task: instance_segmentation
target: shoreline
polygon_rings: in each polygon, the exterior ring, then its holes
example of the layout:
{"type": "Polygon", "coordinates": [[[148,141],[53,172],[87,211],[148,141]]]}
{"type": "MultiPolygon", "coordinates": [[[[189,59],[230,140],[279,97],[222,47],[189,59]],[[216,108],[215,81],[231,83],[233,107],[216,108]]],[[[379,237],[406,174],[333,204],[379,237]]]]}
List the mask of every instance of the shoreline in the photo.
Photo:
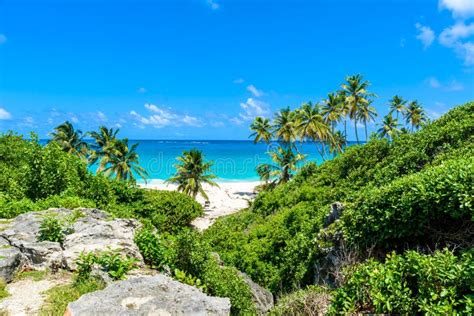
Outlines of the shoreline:
{"type": "MultiPolygon", "coordinates": [[[[230,181],[215,181],[220,187],[214,187],[204,184],[204,188],[209,198],[210,205],[204,209],[204,216],[194,219],[191,225],[201,231],[206,229],[212,225],[217,218],[235,213],[236,212],[249,206],[249,202],[253,200],[256,195],[254,192],[255,187],[261,183],[260,181],[242,180],[235,180],[230,181]]],[[[146,184],[144,183],[137,183],[142,188],[157,190],[165,190],[172,191],[176,190],[177,185],[164,183],[164,180],[158,179],[153,179],[146,184]]],[[[197,202],[204,206],[205,200],[202,196],[198,195],[197,202]]]]}

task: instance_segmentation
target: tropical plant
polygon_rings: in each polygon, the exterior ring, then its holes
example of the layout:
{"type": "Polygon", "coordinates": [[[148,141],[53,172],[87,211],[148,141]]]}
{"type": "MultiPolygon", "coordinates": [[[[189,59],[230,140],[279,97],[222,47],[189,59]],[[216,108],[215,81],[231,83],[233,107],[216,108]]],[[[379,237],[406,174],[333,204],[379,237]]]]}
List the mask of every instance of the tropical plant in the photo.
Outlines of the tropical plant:
{"type": "Polygon", "coordinates": [[[396,118],[398,121],[399,115],[400,112],[403,116],[405,113],[406,109],[406,105],[407,101],[402,98],[401,96],[396,95],[389,101],[390,105],[390,113],[396,112],[396,118]]]}
{"type": "Polygon", "coordinates": [[[370,84],[368,81],[364,81],[362,75],[358,74],[346,77],[346,83],[342,84],[342,88],[346,95],[345,102],[347,103],[349,116],[354,122],[355,132],[357,143],[359,143],[358,130],[358,121],[360,117],[359,113],[362,107],[370,104],[369,98],[376,95],[367,91],[370,84]]]}
{"type": "Polygon", "coordinates": [[[376,109],[370,105],[372,102],[370,99],[368,103],[364,103],[361,105],[357,114],[359,120],[363,122],[364,124],[365,133],[366,141],[368,141],[368,136],[367,123],[375,120],[375,118],[377,115],[376,109]]]}
{"type": "Polygon", "coordinates": [[[259,143],[257,142],[263,141],[266,143],[270,142],[272,138],[272,127],[269,119],[260,117],[256,117],[250,127],[250,128],[253,132],[250,136],[250,137],[254,137],[254,143],[259,143]]]}
{"type": "Polygon", "coordinates": [[[210,172],[213,162],[205,162],[203,152],[194,148],[188,151],[184,151],[182,156],[176,158],[180,163],[175,164],[176,172],[174,176],[167,180],[168,183],[173,183],[178,185],[177,190],[195,198],[200,193],[207,201],[208,197],[203,187],[204,183],[214,186],[219,186],[212,180],[216,178],[216,176],[210,172]]]}
{"type": "Polygon", "coordinates": [[[116,150],[117,134],[119,131],[119,129],[107,128],[105,126],[101,126],[98,132],[89,132],[89,135],[95,140],[95,144],[91,145],[92,150],[89,159],[89,163],[93,164],[100,160],[99,165],[97,169],[97,173],[101,172],[106,168],[107,164],[111,159],[114,155],[116,150]]]}
{"type": "Polygon", "coordinates": [[[405,115],[406,122],[411,125],[411,130],[418,129],[422,124],[423,123],[427,121],[426,113],[418,101],[415,100],[410,102],[407,107],[405,115]]]}
{"type": "Polygon", "coordinates": [[[46,241],[57,242],[62,243],[64,239],[64,232],[63,225],[61,221],[57,216],[50,215],[45,217],[42,221],[40,225],[38,240],[41,241],[46,241]]]}
{"type": "Polygon", "coordinates": [[[296,140],[297,136],[297,116],[295,112],[291,111],[289,107],[282,109],[276,113],[273,122],[273,126],[275,134],[279,141],[284,142],[282,143],[290,144],[296,140]]]}
{"type": "Polygon", "coordinates": [[[318,105],[313,105],[310,103],[305,103],[296,111],[297,121],[296,129],[301,139],[309,139],[313,141],[318,142],[317,148],[322,158],[325,159],[325,143],[329,141],[331,137],[330,127],[325,121],[321,113],[318,105]],[[320,148],[318,145],[321,145],[321,150],[320,148]]]}
{"type": "Polygon", "coordinates": [[[321,109],[321,114],[324,118],[325,122],[331,126],[331,130],[334,135],[336,124],[342,120],[345,116],[344,109],[344,100],[341,94],[333,93],[329,93],[327,99],[323,103],[321,109]]]}
{"type": "Polygon", "coordinates": [[[297,164],[303,160],[305,156],[299,153],[295,153],[290,146],[284,147],[280,146],[274,151],[268,153],[271,157],[273,164],[262,164],[257,167],[257,171],[261,177],[266,183],[269,179],[273,179],[273,183],[279,184],[288,182],[292,176],[293,172],[297,170],[297,164]]]}
{"type": "Polygon", "coordinates": [[[107,166],[104,170],[104,174],[108,176],[114,176],[116,180],[130,182],[134,183],[136,181],[134,173],[146,181],[147,173],[145,169],[139,165],[139,156],[136,150],[139,144],[137,142],[130,147],[127,139],[123,139],[115,142],[114,151],[113,153],[107,161],[107,166]]]}
{"type": "Polygon", "coordinates": [[[68,121],[67,121],[54,128],[56,129],[51,134],[53,141],[59,144],[63,151],[77,156],[84,159],[86,157],[88,149],[88,145],[83,139],[83,135],[82,131],[74,128],[72,124],[68,121]]]}
{"type": "Polygon", "coordinates": [[[390,139],[392,139],[401,132],[398,128],[399,124],[398,123],[398,119],[393,117],[392,114],[387,114],[389,115],[384,116],[382,123],[381,121],[381,126],[378,130],[377,132],[380,137],[387,137],[390,139]]]}
{"type": "Polygon", "coordinates": [[[341,131],[338,131],[334,133],[330,139],[329,145],[329,149],[331,153],[335,156],[335,155],[343,152],[345,147],[347,143],[345,136],[341,131]]]}

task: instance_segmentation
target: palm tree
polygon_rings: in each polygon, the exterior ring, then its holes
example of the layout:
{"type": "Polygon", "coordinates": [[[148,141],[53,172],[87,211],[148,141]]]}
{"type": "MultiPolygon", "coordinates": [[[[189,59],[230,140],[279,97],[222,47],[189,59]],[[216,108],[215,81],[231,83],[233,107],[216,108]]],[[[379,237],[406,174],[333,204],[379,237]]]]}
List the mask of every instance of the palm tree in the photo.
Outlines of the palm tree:
{"type": "Polygon", "coordinates": [[[88,149],[88,145],[83,139],[82,131],[74,128],[72,124],[68,120],[55,128],[51,134],[52,140],[60,145],[63,151],[77,156],[83,159],[86,157],[88,149]]]}
{"type": "Polygon", "coordinates": [[[414,129],[418,129],[422,124],[422,123],[427,121],[426,113],[418,101],[414,100],[416,101],[411,101],[408,105],[405,114],[405,119],[407,123],[411,125],[411,131],[413,132],[414,129]]]}
{"type": "Polygon", "coordinates": [[[272,127],[269,119],[260,117],[256,117],[252,123],[250,127],[250,128],[253,132],[250,136],[250,137],[254,137],[254,143],[258,143],[259,141],[263,141],[268,144],[271,140],[272,139],[272,135],[271,131],[272,127]]]}
{"type": "Polygon", "coordinates": [[[396,95],[389,101],[390,103],[390,113],[396,112],[396,118],[398,121],[399,115],[400,112],[403,116],[404,115],[406,108],[406,102],[408,102],[401,97],[397,95],[396,95]]]}
{"type": "Polygon", "coordinates": [[[398,119],[393,117],[391,113],[390,113],[384,117],[380,127],[377,132],[381,138],[386,137],[389,139],[392,139],[401,132],[398,128],[399,124],[398,123],[398,119]]]}
{"type": "Polygon", "coordinates": [[[282,109],[276,113],[273,124],[274,132],[278,139],[286,144],[292,144],[296,140],[297,134],[296,128],[297,122],[297,117],[295,112],[291,111],[289,107],[282,109]]]}
{"type": "Polygon", "coordinates": [[[300,161],[304,160],[305,156],[299,153],[294,152],[291,147],[284,147],[280,146],[274,151],[269,153],[274,164],[262,164],[257,167],[257,171],[263,181],[264,180],[267,184],[270,179],[274,178],[273,183],[276,184],[280,184],[285,183],[289,181],[293,175],[293,172],[297,170],[297,166],[300,161]]]}
{"type": "Polygon", "coordinates": [[[335,125],[339,122],[345,117],[344,108],[344,104],[343,100],[339,94],[335,93],[330,93],[327,98],[323,103],[321,110],[321,114],[323,115],[325,122],[331,126],[331,130],[334,135],[335,125]]]}
{"type": "Polygon", "coordinates": [[[104,126],[101,126],[98,132],[90,132],[89,135],[94,139],[95,143],[91,146],[92,150],[91,154],[89,158],[89,163],[93,164],[100,159],[99,168],[98,166],[97,173],[102,172],[105,168],[108,162],[114,154],[117,137],[116,137],[119,131],[119,129],[114,130],[113,128],[108,129],[104,126]]]}
{"type": "Polygon", "coordinates": [[[331,153],[333,153],[334,158],[337,154],[338,154],[343,152],[345,145],[346,147],[347,141],[345,137],[345,135],[340,131],[338,131],[332,134],[331,140],[329,143],[329,149],[331,153]]]}
{"type": "Polygon", "coordinates": [[[296,128],[298,133],[302,139],[310,139],[319,142],[322,146],[322,151],[320,151],[321,157],[325,160],[325,142],[329,141],[330,135],[330,128],[324,119],[320,112],[318,104],[313,106],[310,102],[302,105],[300,109],[297,110],[297,124],[296,128]]]}
{"type": "Polygon", "coordinates": [[[202,186],[205,182],[206,183],[212,186],[218,186],[218,184],[211,180],[217,177],[209,172],[213,164],[212,162],[205,162],[203,152],[194,148],[188,151],[184,151],[182,156],[176,158],[180,162],[175,165],[176,171],[175,175],[166,181],[169,183],[173,183],[178,185],[177,189],[182,192],[194,198],[200,193],[207,201],[208,197],[202,186]]]}
{"type": "Polygon", "coordinates": [[[376,109],[370,105],[372,102],[370,99],[368,103],[363,103],[360,107],[357,116],[360,121],[364,122],[364,125],[366,140],[367,143],[368,139],[367,123],[375,120],[375,118],[377,115],[376,109]]]}
{"type": "Polygon", "coordinates": [[[137,142],[130,147],[129,146],[127,137],[125,139],[114,141],[114,149],[112,154],[106,158],[105,163],[107,166],[104,170],[104,174],[110,177],[114,176],[116,180],[134,182],[136,181],[134,174],[135,172],[140,177],[146,181],[147,173],[145,169],[139,165],[139,156],[136,151],[138,144],[137,142]]]}
{"type": "Polygon", "coordinates": [[[346,93],[344,90],[340,90],[337,92],[337,96],[340,101],[341,107],[342,116],[344,120],[344,135],[347,140],[347,117],[350,111],[350,105],[347,101],[346,103],[346,93]]]}
{"type": "Polygon", "coordinates": [[[367,89],[370,84],[368,81],[364,81],[362,75],[359,74],[355,75],[346,77],[346,83],[342,84],[342,88],[346,95],[346,101],[348,108],[349,112],[348,113],[350,118],[354,121],[356,138],[358,144],[359,143],[357,123],[358,119],[358,114],[361,106],[371,103],[368,98],[376,95],[368,92],[367,89]]]}

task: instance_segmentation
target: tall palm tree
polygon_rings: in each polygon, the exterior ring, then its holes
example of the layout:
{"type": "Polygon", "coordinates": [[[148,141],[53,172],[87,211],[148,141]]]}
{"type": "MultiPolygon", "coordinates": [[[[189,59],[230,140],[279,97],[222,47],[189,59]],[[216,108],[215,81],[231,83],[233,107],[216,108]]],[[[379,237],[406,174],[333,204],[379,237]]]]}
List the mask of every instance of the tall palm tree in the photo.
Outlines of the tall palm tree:
{"type": "Polygon", "coordinates": [[[258,143],[259,141],[263,141],[268,144],[271,141],[272,137],[272,127],[269,119],[260,117],[256,117],[252,123],[250,127],[250,128],[253,132],[250,136],[250,137],[254,137],[254,143],[258,143]]]}
{"type": "Polygon", "coordinates": [[[371,106],[372,101],[370,99],[368,103],[364,103],[361,105],[357,114],[358,119],[364,123],[364,125],[366,141],[368,141],[368,136],[367,123],[375,120],[375,118],[377,115],[376,109],[375,108],[371,106]]]}
{"type": "Polygon", "coordinates": [[[133,144],[130,148],[127,138],[115,141],[114,146],[114,150],[110,157],[106,157],[105,164],[104,174],[110,177],[115,177],[116,180],[134,182],[136,181],[134,173],[146,181],[147,173],[145,169],[139,165],[139,156],[136,151],[138,143],[133,144]]]}
{"type": "Polygon", "coordinates": [[[338,131],[332,134],[331,140],[329,143],[329,149],[331,153],[333,153],[334,158],[337,154],[338,154],[343,152],[345,145],[346,147],[347,141],[345,137],[345,135],[340,131],[338,131]]]}
{"type": "Polygon", "coordinates": [[[292,144],[296,140],[297,136],[297,117],[295,112],[291,111],[289,107],[281,110],[275,114],[275,117],[273,122],[273,126],[275,134],[279,141],[281,141],[286,144],[292,144]]]}
{"type": "Polygon", "coordinates": [[[347,101],[346,103],[346,98],[347,96],[345,91],[344,90],[340,90],[337,92],[337,96],[340,101],[341,106],[341,110],[344,122],[344,135],[347,140],[347,118],[349,114],[350,110],[350,105],[347,101]]]}
{"type": "Polygon", "coordinates": [[[209,172],[213,164],[212,162],[205,162],[202,151],[195,149],[191,149],[191,150],[183,152],[182,156],[176,158],[180,162],[175,165],[176,171],[175,175],[166,181],[169,183],[173,183],[178,185],[177,190],[195,198],[200,193],[207,201],[208,197],[202,185],[206,183],[212,186],[219,186],[212,180],[217,177],[209,172]]]}
{"type": "Polygon", "coordinates": [[[95,140],[95,144],[91,145],[92,150],[89,159],[89,163],[93,164],[100,160],[98,170],[97,168],[97,173],[102,172],[105,168],[107,163],[114,154],[115,152],[115,147],[117,140],[117,135],[120,129],[115,129],[111,128],[109,129],[101,125],[98,132],[89,132],[89,135],[95,140]]]}
{"type": "Polygon", "coordinates": [[[322,149],[320,153],[323,159],[325,159],[325,142],[328,142],[331,135],[330,128],[322,116],[318,105],[313,105],[310,103],[306,103],[301,106],[296,112],[298,117],[296,129],[298,133],[302,139],[310,139],[320,143],[317,145],[321,144],[322,149]]]}
{"type": "Polygon", "coordinates": [[[411,101],[408,105],[405,114],[405,119],[407,123],[411,125],[411,131],[413,132],[414,129],[418,129],[422,124],[423,123],[427,121],[426,113],[419,102],[415,100],[416,101],[411,101]]]}
{"type": "Polygon", "coordinates": [[[346,95],[346,102],[349,109],[349,117],[354,120],[356,139],[359,144],[358,129],[357,125],[358,119],[358,114],[361,106],[371,103],[368,98],[376,95],[367,91],[370,84],[368,81],[363,80],[363,76],[359,74],[355,75],[346,77],[346,83],[342,84],[342,89],[346,95]]]}
{"type": "Polygon", "coordinates": [[[377,132],[380,137],[387,137],[388,139],[392,139],[397,135],[400,133],[398,121],[398,119],[393,117],[391,113],[390,113],[384,117],[381,123],[381,127],[379,128],[377,132]]]}
{"type": "Polygon", "coordinates": [[[86,157],[88,149],[88,144],[84,140],[82,131],[74,128],[72,124],[68,121],[67,121],[54,128],[56,129],[51,134],[52,140],[60,145],[63,151],[77,156],[83,159],[86,157]]]}
{"type": "Polygon", "coordinates": [[[400,112],[403,116],[404,115],[406,108],[406,103],[408,102],[401,97],[397,95],[396,95],[392,97],[393,98],[389,101],[390,105],[390,113],[396,112],[396,118],[398,121],[399,115],[400,112]]]}
{"type": "Polygon", "coordinates": [[[344,104],[343,100],[339,94],[335,93],[328,94],[328,99],[324,100],[323,104],[321,108],[321,114],[323,115],[325,122],[331,126],[332,133],[334,133],[335,125],[343,119],[345,115],[344,110],[344,104]]]}
{"type": "Polygon", "coordinates": [[[269,153],[274,164],[262,164],[257,167],[257,171],[262,179],[267,183],[269,179],[273,179],[273,183],[278,184],[286,183],[290,180],[293,175],[293,172],[297,170],[297,166],[300,161],[304,160],[305,156],[299,153],[295,153],[291,147],[285,147],[279,146],[276,150],[269,153]]]}

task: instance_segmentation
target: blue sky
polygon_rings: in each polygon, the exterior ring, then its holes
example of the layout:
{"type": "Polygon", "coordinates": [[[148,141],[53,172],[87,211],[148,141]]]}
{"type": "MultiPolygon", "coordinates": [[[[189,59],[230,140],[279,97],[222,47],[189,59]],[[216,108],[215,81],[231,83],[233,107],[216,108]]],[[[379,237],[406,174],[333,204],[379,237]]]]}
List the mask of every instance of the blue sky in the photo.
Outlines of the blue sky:
{"type": "Polygon", "coordinates": [[[387,100],[395,94],[420,101],[433,119],[452,107],[474,99],[474,1],[468,0],[333,1],[207,0],[170,1],[134,0],[0,0],[0,131],[14,130],[20,133],[36,132],[45,138],[53,127],[68,119],[83,130],[91,130],[102,124],[113,127],[121,127],[121,136],[138,139],[246,139],[249,133],[248,126],[255,115],[271,116],[274,111],[286,106],[295,107],[306,101],[317,102],[339,87],[346,75],[360,73],[372,83],[371,89],[380,97],[373,102],[380,114],[387,114],[387,100]]]}

